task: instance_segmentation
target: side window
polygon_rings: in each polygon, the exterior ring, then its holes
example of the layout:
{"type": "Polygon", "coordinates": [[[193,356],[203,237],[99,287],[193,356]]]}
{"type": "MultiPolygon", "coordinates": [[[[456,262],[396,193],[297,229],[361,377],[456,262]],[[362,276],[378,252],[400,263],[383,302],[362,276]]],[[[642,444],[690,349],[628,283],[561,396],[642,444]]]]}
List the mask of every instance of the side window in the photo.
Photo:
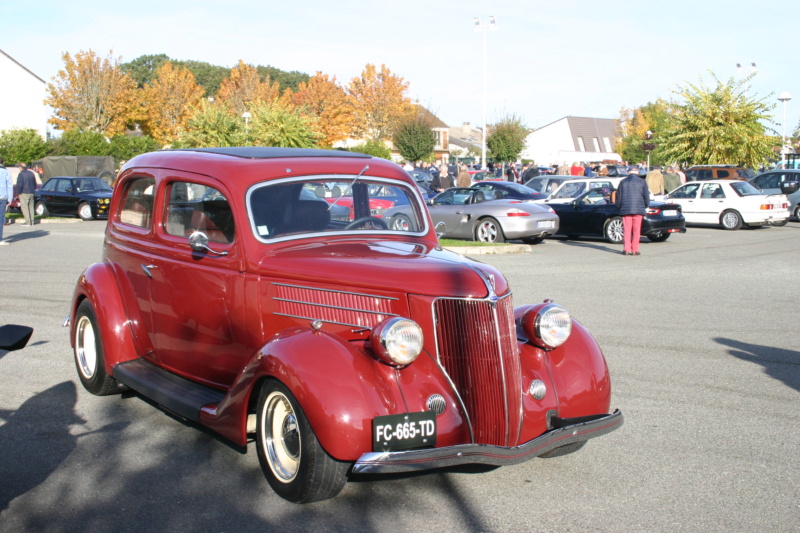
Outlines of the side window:
{"type": "Polygon", "coordinates": [[[712,170],[710,169],[702,169],[698,171],[697,180],[707,180],[712,179],[712,170]]]}
{"type": "Polygon", "coordinates": [[[165,232],[171,235],[187,237],[196,231],[205,232],[210,242],[227,243],[234,242],[235,228],[231,207],[225,196],[215,188],[196,183],[184,182],[176,182],[169,185],[165,232]]]}
{"type": "Polygon", "coordinates": [[[42,186],[42,190],[45,191],[54,191],[56,183],[59,180],[52,179],[50,180],[49,180],[42,186]]]}
{"type": "Polygon", "coordinates": [[[119,220],[123,223],[143,228],[150,228],[152,221],[153,201],[155,185],[155,180],[151,178],[138,178],[128,182],[125,190],[122,194],[121,205],[119,216],[119,220]]]}
{"type": "Polygon", "coordinates": [[[68,192],[69,187],[70,188],[71,184],[70,180],[64,179],[61,179],[57,180],[55,191],[64,193],[68,192]]]}
{"type": "Polygon", "coordinates": [[[730,172],[727,170],[718,170],[717,174],[719,179],[726,179],[730,177],[730,172]]]}
{"type": "Polygon", "coordinates": [[[725,196],[724,192],[719,184],[712,183],[703,185],[701,194],[701,198],[724,198],[725,196]]]}

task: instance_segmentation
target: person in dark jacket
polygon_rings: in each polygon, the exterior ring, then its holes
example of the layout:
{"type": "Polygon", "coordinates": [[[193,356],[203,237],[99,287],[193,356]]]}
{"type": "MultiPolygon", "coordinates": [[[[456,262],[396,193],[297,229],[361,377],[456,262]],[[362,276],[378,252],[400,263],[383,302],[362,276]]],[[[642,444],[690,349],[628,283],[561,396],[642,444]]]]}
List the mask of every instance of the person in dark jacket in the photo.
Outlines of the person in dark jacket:
{"type": "Polygon", "coordinates": [[[25,220],[25,225],[34,226],[34,193],[36,189],[36,179],[34,173],[30,171],[25,163],[19,163],[20,172],[17,177],[16,187],[20,200],[20,208],[25,220]]]}
{"type": "Polygon", "coordinates": [[[648,206],[650,194],[645,180],[639,176],[637,167],[628,170],[629,175],[620,182],[616,194],[616,204],[622,216],[623,226],[623,255],[640,255],[639,248],[642,220],[648,206]]]}

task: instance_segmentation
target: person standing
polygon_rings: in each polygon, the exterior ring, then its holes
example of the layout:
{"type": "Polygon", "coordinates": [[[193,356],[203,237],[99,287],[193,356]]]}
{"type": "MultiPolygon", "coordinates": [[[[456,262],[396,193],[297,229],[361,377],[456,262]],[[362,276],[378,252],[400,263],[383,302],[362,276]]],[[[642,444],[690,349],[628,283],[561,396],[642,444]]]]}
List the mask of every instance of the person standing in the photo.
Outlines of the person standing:
{"type": "Polygon", "coordinates": [[[456,185],[459,187],[470,187],[472,183],[471,182],[471,177],[467,170],[466,164],[460,164],[460,169],[456,181],[456,185]]]}
{"type": "Polygon", "coordinates": [[[660,167],[654,167],[652,171],[648,172],[645,179],[649,191],[654,195],[661,195],[665,194],[665,188],[664,177],[659,168],[660,167]]]}
{"type": "Polygon", "coordinates": [[[570,175],[575,176],[583,176],[584,172],[584,170],[583,166],[580,166],[577,162],[573,162],[572,166],[570,169],[570,175]]]}
{"type": "Polygon", "coordinates": [[[675,172],[675,168],[671,166],[666,168],[666,172],[663,174],[664,182],[664,187],[666,194],[676,189],[682,185],[682,183],[679,175],[675,172]]]}
{"type": "Polygon", "coordinates": [[[562,163],[564,164],[558,166],[556,170],[556,174],[558,175],[562,175],[567,176],[571,175],[571,170],[569,166],[568,167],[566,162],[562,163]]]}
{"type": "Polygon", "coordinates": [[[20,201],[20,208],[25,220],[25,225],[34,226],[34,193],[36,189],[36,179],[34,174],[30,171],[25,163],[19,163],[18,166],[21,170],[17,178],[16,186],[20,201]]]}
{"type": "Polygon", "coordinates": [[[649,191],[645,180],[640,177],[638,168],[634,167],[629,170],[629,175],[620,182],[616,194],[615,202],[622,216],[623,226],[623,255],[640,255],[639,244],[643,216],[649,204],[649,191]]]}
{"type": "Polygon", "coordinates": [[[12,178],[10,172],[5,167],[3,158],[0,156],[0,213],[2,214],[3,222],[0,226],[0,245],[8,245],[8,243],[3,240],[3,231],[5,223],[5,214],[8,203],[13,200],[14,194],[14,187],[12,178]]]}

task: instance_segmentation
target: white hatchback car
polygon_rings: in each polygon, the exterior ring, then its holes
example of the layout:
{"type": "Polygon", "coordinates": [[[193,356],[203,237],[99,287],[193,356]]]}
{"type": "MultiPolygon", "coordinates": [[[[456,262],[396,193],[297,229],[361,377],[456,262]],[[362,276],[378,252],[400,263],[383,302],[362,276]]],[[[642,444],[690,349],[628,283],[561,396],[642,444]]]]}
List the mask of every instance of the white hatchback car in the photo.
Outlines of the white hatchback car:
{"type": "Polygon", "coordinates": [[[768,223],[780,223],[788,219],[790,215],[788,208],[789,204],[787,197],[781,194],[769,195],[763,194],[747,182],[735,180],[709,180],[700,182],[689,182],[670,192],[665,198],[672,202],[680,205],[687,224],[719,224],[729,230],[738,230],[743,224],[749,227],[763,226],[768,223]]]}

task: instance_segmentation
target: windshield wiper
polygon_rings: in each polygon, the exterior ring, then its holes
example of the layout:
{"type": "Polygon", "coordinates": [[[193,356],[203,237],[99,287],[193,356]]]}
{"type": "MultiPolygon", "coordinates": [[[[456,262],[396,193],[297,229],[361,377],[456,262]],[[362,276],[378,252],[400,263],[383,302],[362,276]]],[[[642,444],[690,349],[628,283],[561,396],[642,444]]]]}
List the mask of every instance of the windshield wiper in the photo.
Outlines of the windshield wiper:
{"type": "MultiPolygon", "coordinates": [[[[370,168],[367,164],[361,171],[358,175],[357,174],[349,187],[352,190],[353,185],[357,182],[360,177],[370,168]]],[[[338,200],[343,196],[338,196],[329,206],[328,211],[332,211],[331,210],[338,202],[338,200]]]]}

